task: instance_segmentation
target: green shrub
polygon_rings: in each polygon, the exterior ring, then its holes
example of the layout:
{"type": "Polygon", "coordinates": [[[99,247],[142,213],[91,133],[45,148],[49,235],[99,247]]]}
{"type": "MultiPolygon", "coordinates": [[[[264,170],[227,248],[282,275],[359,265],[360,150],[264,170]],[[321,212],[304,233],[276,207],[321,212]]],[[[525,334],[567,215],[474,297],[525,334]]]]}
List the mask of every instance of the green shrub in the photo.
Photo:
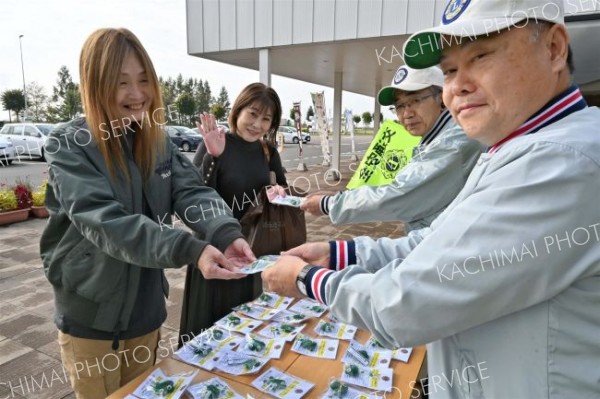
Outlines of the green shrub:
{"type": "Polygon", "coordinates": [[[36,206],[40,207],[45,205],[45,201],[47,185],[47,179],[42,182],[32,194],[33,206],[36,206]]]}
{"type": "Polygon", "coordinates": [[[0,191],[0,212],[6,212],[16,210],[18,206],[17,199],[16,195],[12,189],[5,189],[0,191]]]}

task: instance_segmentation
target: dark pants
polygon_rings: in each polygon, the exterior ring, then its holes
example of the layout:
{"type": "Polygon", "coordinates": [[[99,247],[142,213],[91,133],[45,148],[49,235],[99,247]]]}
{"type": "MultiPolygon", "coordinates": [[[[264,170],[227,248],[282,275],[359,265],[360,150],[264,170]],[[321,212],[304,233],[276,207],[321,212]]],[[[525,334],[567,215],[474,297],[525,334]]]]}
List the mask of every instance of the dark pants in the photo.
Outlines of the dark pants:
{"type": "Polygon", "coordinates": [[[182,304],[182,310],[179,334],[179,346],[205,331],[217,321],[232,311],[233,307],[252,300],[259,296],[262,290],[262,281],[259,273],[237,280],[220,280],[214,279],[206,280],[202,275],[195,264],[190,264],[187,269],[185,286],[182,304]]]}

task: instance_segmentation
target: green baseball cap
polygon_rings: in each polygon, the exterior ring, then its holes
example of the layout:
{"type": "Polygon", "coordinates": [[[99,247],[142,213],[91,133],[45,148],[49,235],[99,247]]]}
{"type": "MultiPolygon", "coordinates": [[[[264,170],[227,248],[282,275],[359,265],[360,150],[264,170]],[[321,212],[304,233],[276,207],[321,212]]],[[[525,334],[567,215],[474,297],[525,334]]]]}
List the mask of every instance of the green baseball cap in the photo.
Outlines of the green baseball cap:
{"type": "Polygon", "coordinates": [[[450,0],[446,7],[439,26],[417,32],[408,38],[403,47],[403,55],[405,63],[412,68],[421,69],[430,67],[439,64],[443,48],[455,44],[459,44],[463,39],[474,40],[479,36],[485,36],[496,33],[511,27],[523,28],[529,23],[543,21],[564,24],[564,7],[563,0],[450,0]]]}

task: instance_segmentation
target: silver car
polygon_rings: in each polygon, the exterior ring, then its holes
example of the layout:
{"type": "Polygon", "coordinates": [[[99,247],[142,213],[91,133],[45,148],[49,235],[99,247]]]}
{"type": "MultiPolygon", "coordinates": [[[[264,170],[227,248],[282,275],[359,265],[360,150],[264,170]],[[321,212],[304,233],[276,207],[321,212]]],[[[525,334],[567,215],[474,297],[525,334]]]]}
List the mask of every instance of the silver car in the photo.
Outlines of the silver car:
{"type": "MultiPolygon", "coordinates": [[[[278,133],[283,135],[284,143],[292,143],[296,144],[299,143],[299,139],[297,131],[294,127],[284,126],[279,126],[278,133]]],[[[303,143],[308,143],[310,140],[310,136],[308,133],[302,132],[301,135],[303,143]]]]}
{"type": "Polygon", "coordinates": [[[0,131],[0,136],[13,144],[15,150],[16,156],[20,158],[25,157],[29,158],[38,157],[44,161],[44,146],[48,135],[56,125],[44,123],[6,123],[0,131]]]}
{"type": "Polygon", "coordinates": [[[12,142],[5,139],[0,136],[0,167],[11,165],[16,158],[15,149],[12,142]]]}

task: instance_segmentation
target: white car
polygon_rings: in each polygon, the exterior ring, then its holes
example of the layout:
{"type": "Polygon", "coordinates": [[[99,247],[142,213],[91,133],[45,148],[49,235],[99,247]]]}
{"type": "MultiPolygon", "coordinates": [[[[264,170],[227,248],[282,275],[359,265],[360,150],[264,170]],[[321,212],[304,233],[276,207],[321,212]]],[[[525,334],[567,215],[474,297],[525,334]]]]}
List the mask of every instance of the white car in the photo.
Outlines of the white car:
{"type": "Polygon", "coordinates": [[[44,145],[47,139],[48,134],[52,131],[55,125],[46,123],[9,123],[4,125],[0,131],[0,136],[13,144],[17,158],[25,157],[29,158],[38,157],[44,160],[44,145]]]}
{"type": "Polygon", "coordinates": [[[226,122],[218,122],[217,125],[224,128],[226,133],[228,133],[230,132],[230,128],[228,123],[226,122]]]}
{"type": "MultiPolygon", "coordinates": [[[[292,143],[297,144],[299,141],[297,130],[293,127],[285,126],[279,126],[278,132],[283,135],[284,139],[284,143],[292,143]]],[[[308,133],[302,132],[301,135],[303,143],[308,143],[310,140],[310,136],[308,133]]]]}
{"type": "Polygon", "coordinates": [[[9,141],[5,139],[0,136],[0,167],[2,167],[10,165],[16,157],[15,150],[13,144],[9,141]]]}

